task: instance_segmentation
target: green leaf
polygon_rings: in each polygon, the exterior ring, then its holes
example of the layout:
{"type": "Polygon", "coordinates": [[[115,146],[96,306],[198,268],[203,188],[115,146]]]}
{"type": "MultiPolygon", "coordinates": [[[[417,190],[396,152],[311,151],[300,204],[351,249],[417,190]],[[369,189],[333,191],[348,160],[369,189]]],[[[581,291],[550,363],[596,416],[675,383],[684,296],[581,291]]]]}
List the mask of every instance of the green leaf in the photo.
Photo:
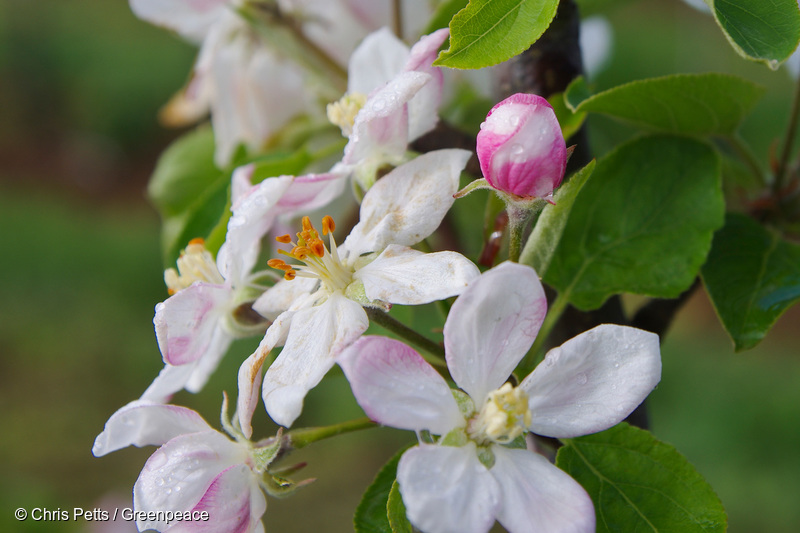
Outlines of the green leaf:
{"type": "Polygon", "coordinates": [[[720,182],[720,164],[718,154],[706,143],[689,138],[661,134],[637,139],[620,147],[597,162],[595,170],[576,198],[560,240],[544,275],[545,282],[555,288],[573,305],[583,310],[598,309],[610,295],[625,292],[663,298],[675,298],[692,284],[710,248],[713,232],[723,225],[724,205],[720,182]]]}
{"type": "Polygon", "coordinates": [[[669,132],[698,135],[732,135],[764,92],[763,88],[749,81],[727,74],[707,73],[703,74],[682,74],[636,81],[612,88],[594,95],[590,94],[583,78],[575,79],[565,91],[566,104],[575,112],[590,112],[601,113],[630,122],[638,126],[669,132]]]}
{"type": "MultiPolygon", "coordinates": [[[[408,445],[395,454],[381,469],[372,483],[367,489],[355,511],[354,520],[355,533],[395,533],[403,529],[395,530],[390,520],[390,515],[395,520],[399,528],[402,522],[397,515],[399,509],[397,501],[392,501],[391,494],[395,483],[397,466],[401,456],[408,449],[408,445]]],[[[401,500],[399,505],[403,505],[401,500]]]]}
{"type": "Polygon", "coordinates": [[[576,173],[558,189],[553,198],[554,205],[548,204],[543,210],[531,234],[522,251],[519,262],[533,267],[536,272],[547,272],[552,257],[560,240],[571,210],[580,191],[593,172],[596,164],[595,159],[576,173]]]}
{"type": "Polygon", "coordinates": [[[440,3],[437,8],[423,33],[425,35],[442,28],[448,27],[454,15],[455,15],[467,6],[469,0],[447,0],[440,3]]]}
{"type": "Polygon", "coordinates": [[[800,13],[797,0],[706,0],[714,13],[714,17],[734,50],[745,58],[766,63],[770,68],[775,69],[790,56],[797,46],[800,39],[800,13]]]}
{"type": "Polygon", "coordinates": [[[387,514],[392,533],[412,533],[413,529],[406,515],[406,509],[402,499],[396,479],[392,485],[387,504],[387,514]]]}
{"type": "Polygon", "coordinates": [[[559,0],[470,0],[469,5],[454,16],[450,23],[450,48],[441,52],[433,65],[464,69],[476,69],[498,64],[528,49],[544,32],[549,26],[555,15],[559,0]]]}
{"type": "Polygon", "coordinates": [[[732,338],[737,351],[751,348],[760,342],[779,317],[791,306],[800,300],[800,246],[786,242],[780,236],[742,214],[728,214],[724,227],[715,234],[711,251],[702,270],[702,277],[707,291],[723,325],[732,338]]]}
{"type": "Polygon", "coordinates": [[[554,111],[562,131],[564,139],[568,140],[580,129],[584,122],[586,117],[586,112],[581,112],[575,113],[566,105],[563,93],[556,93],[551,96],[548,101],[554,111]]]}
{"type": "Polygon", "coordinates": [[[597,518],[597,533],[631,531],[696,533],[725,532],[727,525],[727,519],[723,506],[711,487],[688,461],[673,447],[654,438],[649,432],[622,423],[604,432],[572,439],[564,439],[564,446],[559,449],[555,465],[568,473],[586,489],[593,501],[597,518]]]}

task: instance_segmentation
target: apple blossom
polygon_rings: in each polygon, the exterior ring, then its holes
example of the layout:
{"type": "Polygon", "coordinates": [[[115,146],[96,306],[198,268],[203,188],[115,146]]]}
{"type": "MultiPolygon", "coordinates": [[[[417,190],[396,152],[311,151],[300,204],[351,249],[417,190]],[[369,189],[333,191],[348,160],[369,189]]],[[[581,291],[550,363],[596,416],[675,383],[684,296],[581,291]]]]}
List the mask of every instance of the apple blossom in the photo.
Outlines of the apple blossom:
{"type": "Polygon", "coordinates": [[[215,261],[200,239],[192,241],[178,260],[178,271],[171,269],[165,273],[165,280],[172,296],[156,306],[154,323],[157,339],[166,367],[144,394],[144,398],[161,401],[182,388],[195,392],[201,389],[235,338],[245,337],[264,331],[264,320],[253,320],[249,306],[264,290],[256,282],[263,272],[251,273],[260,251],[260,241],[279,216],[291,216],[299,209],[313,209],[326,204],[340,193],[344,185],[343,175],[334,173],[296,177],[288,176],[268,178],[256,185],[251,184],[253,164],[235,170],[232,182],[232,215],[229,221],[226,239],[215,261]]]}
{"type": "Polygon", "coordinates": [[[368,328],[368,318],[363,305],[387,309],[390,304],[417,305],[459,294],[479,271],[466,257],[454,252],[422,253],[408,247],[420,242],[435,230],[452,204],[460,173],[471,154],[466,150],[442,150],[423,155],[397,168],[379,180],[365,195],[360,210],[360,220],[340,247],[333,238],[334,223],[330,217],[323,218],[323,235],[330,234],[330,247],[326,246],[307,217],[294,243],[289,235],[277,239],[293,248],[284,254],[300,262],[290,264],[281,259],[271,259],[270,265],[283,271],[286,278],[264,293],[252,307],[273,321],[258,349],[242,365],[239,372],[239,417],[244,433],[248,435],[263,363],[270,350],[284,342],[284,348],[264,376],[262,395],[267,411],[276,423],[290,426],[300,413],[305,394],[319,382],[334,363],[335,356],[368,328]]]}
{"type": "Polygon", "coordinates": [[[381,337],[363,337],[338,357],[356,398],[371,419],[385,425],[443,436],[434,444],[424,442],[406,451],[398,465],[397,479],[410,522],[424,532],[486,533],[497,519],[510,532],[594,532],[595,518],[591,499],[573,479],[533,451],[507,446],[529,431],[561,439],[591,433],[616,425],[635,409],[659,381],[661,366],[657,335],[633,328],[613,325],[598,326],[549,351],[544,361],[516,387],[505,381],[535,340],[546,311],[546,298],[537,274],[529,267],[507,261],[473,281],[452,306],[444,328],[446,361],[454,382],[465,392],[451,391],[443,378],[415,351],[399,341],[381,337]]]}
{"type": "Polygon", "coordinates": [[[209,426],[199,414],[187,408],[138,400],[125,406],[112,415],[101,434],[97,436],[92,452],[98,457],[127,446],[157,445],[161,446],[148,459],[134,486],[134,509],[138,513],[136,523],[140,531],[152,529],[159,531],[213,531],[264,532],[261,518],[266,508],[266,500],[259,484],[262,473],[256,466],[258,462],[250,443],[233,441],[209,426]],[[193,511],[199,520],[167,522],[168,517],[193,511]]]}

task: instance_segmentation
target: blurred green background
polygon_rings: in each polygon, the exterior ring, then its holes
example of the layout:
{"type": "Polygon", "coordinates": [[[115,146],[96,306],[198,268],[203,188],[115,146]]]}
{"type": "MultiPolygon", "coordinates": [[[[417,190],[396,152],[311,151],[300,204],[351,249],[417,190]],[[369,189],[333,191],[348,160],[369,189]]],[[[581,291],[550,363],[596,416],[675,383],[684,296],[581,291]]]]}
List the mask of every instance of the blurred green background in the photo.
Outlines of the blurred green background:
{"type": "MultiPolygon", "coordinates": [[[[4,462],[0,490],[0,531],[136,531],[130,524],[16,521],[12,514],[17,507],[59,509],[129,506],[131,486],[152,449],[127,449],[96,460],[90,452],[93,439],[113,411],[139,395],[162,367],[151,324],[154,304],[164,298],[157,217],[143,193],[158,154],[177,133],[158,126],[156,111],[185,80],[196,51],[178,39],[133,17],[126,2],[101,0],[4,0],[0,1],[0,389],[0,456],[4,462]]],[[[735,354],[703,294],[695,294],[663,344],[664,379],[651,398],[652,431],[661,439],[676,445],[715,487],[729,514],[730,531],[792,533],[800,530],[800,342],[797,328],[800,312],[791,309],[762,344],[752,351],[735,354]]],[[[762,83],[769,91],[742,130],[763,162],[785,127],[793,83],[785,71],[774,72],[736,57],[710,18],[685,6],[680,0],[609,2],[615,37],[613,61],[593,80],[600,89],[630,80],[676,72],[718,71],[735,73],[762,83]]],[[[292,457],[310,464],[298,476],[319,478],[294,498],[270,501],[264,522],[268,531],[350,531],[353,508],[378,468],[409,435],[382,428],[363,440],[356,435],[337,438],[292,457]]],[[[360,415],[340,374],[310,394],[302,424],[323,424],[360,415]]],[[[216,425],[222,389],[235,394],[235,374],[242,356],[251,352],[254,342],[240,342],[201,395],[178,394],[174,402],[196,408],[216,425]]],[[[597,119],[590,139],[599,154],[631,131],[597,119]]],[[[257,436],[267,436],[272,431],[261,408],[256,422],[257,436]]]]}

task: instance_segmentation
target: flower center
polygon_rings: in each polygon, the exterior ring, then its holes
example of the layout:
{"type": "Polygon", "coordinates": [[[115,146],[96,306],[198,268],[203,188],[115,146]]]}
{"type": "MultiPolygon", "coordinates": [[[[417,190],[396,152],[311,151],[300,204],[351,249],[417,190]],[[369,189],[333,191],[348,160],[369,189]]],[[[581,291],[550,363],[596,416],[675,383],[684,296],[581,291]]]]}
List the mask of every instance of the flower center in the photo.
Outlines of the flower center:
{"type": "Polygon", "coordinates": [[[191,239],[187,246],[181,253],[177,261],[177,270],[173,268],[167,269],[164,274],[164,279],[168,289],[168,293],[172,295],[198,281],[202,281],[221,285],[225,282],[217,267],[213,257],[210,252],[206,249],[202,238],[191,239]]]}
{"type": "Polygon", "coordinates": [[[278,250],[279,253],[300,261],[303,265],[289,264],[278,258],[268,260],[268,266],[283,271],[285,280],[291,280],[298,276],[320,279],[329,291],[344,290],[352,281],[352,270],[344,266],[339,257],[333,234],[336,225],[331,217],[326,215],[322,220],[323,235],[329,235],[330,250],[326,247],[318,232],[312,225],[308,216],[302,218],[302,231],[297,233],[297,241],[293,243],[289,234],[275,238],[278,242],[293,245],[291,251],[278,250]]]}
{"type": "Polygon", "coordinates": [[[327,105],[327,116],[331,123],[340,127],[343,135],[348,137],[352,134],[352,130],[356,116],[367,101],[367,96],[361,93],[346,93],[339,101],[327,105]]]}
{"type": "Polygon", "coordinates": [[[489,394],[485,403],[478,414],[469,421],[468,430],[469,436],[478,443],[484,443],[493,442],[501,444],[507,444],[526,432],[531,423],[532,417],[528,404],[528,396],[522,389],[513,387],[510,383],[505,383],[503,386],[489,394]]]}

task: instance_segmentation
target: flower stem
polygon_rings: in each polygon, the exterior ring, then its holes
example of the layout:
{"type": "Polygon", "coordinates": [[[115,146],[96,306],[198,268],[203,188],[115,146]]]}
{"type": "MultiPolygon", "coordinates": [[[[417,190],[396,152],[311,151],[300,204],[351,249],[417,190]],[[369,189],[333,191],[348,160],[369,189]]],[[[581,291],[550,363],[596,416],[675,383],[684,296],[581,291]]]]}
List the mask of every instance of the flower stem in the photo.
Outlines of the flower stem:
{"type": "Polygon", "coordinates": [[[777,194],[782,189],[787,170],[789,160],[794,142],[798,124],[798,117],[800,114],[800,79],[798,79],[796,86],[785,137],[781,155],[772,185],[773,193],[777,194]]]}
{"type": "Polygon", "coordinates": [[[436,357],[432,358],[425,358],[428,362],[439,367],[446,368],[444,361],[444,348],[437,343],[418,333],[395,319],[380,309],[375,308],[365,307],[369,319],[384,328],[396,334],[432,355],[436,357]]]}
{"type": "Polygon", "coordinates": [[[517,368],[517,375],[521,377],[527,376],[543,359],[543,352],[544,346],[551,332],[565,310],[568,304],[568,300],[563,294],[559,293],[550,307],[543,323],[532,346],[517,368]]]}
{"type": "Polygon", "coordinates": [[[306,446],[314,442],[342,434],[370,428],[378,426],[377,424],[366,417],[327,426],[319,427],[303,428],[289,431],[286,437],[293,448],[298,449],[306,446]]]}
{"type": "Polygon", "coordinates": [[[532,212],[528,209],[522,208],[509,204],[507,207],[507,211],[509,218],[509,259],[515,262],[519,261],[522,245],[522,240],[525,228],[531,217],[532,212]]]}

